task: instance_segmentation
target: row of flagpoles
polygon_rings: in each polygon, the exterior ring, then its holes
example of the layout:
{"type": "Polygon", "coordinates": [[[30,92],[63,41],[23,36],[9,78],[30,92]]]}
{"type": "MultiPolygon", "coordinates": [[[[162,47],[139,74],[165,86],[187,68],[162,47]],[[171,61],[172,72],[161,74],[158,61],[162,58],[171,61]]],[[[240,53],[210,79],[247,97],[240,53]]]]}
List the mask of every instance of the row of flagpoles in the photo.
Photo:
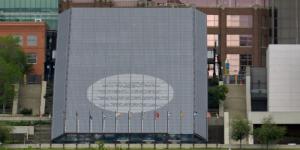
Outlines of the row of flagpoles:
{"type": "MultiPolygon", "coordinates": [[[[119,119],[123,114],[127,114],[128,124],[128,132],[132,132],[130,130],[132,114],[131,112],[126,113],[122,113],[114,111],[115,115],[114,117],[109,117],[104,114],[104,112],[101,113],[102,131],[103,134],[106,130],[105,125],[106,127],[106,122],[107,118],[111,118],[114,119],[115,126],[115,130],[116,134],[118,132],[118,128],[117,127],[119,123],[119,119]]],[[[154,128],[154,132],[156,132],[156,122],[160,117],[160,112],[155,111],[153,114],[154,128]]],[[[92,133],[93,131],[93,117],[89,111],[89,132],[92,133]]],[[[76,132],[79,133],[80,131],[80,121],[78,112],[76,112],[76,132]]],[[[172,114],[171,112],[167,111],[167,117],[166,132],[169,133],[169,127],[170,125],[169,120],[172,114]]],[[[141,122],[141,132],[145,131],[144,130],[144,116],[145,112],[141,112],[141,118],[140,116],[141,122]]],[[[182,132],[182,120],[184,116],[184,112],[180,111],[179,113],[180,119],[180,132],[182,132]]],[[[198,113],[196,112],[195,111],[193,115],[194,118],[194,120],[198,113]]]]}

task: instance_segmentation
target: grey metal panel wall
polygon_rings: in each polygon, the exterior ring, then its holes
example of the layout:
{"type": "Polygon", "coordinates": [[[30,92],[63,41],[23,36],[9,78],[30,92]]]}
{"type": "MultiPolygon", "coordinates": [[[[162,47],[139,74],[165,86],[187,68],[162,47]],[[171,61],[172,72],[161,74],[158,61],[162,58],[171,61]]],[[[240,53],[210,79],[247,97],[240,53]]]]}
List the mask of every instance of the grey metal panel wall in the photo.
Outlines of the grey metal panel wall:
{"type": "MultiPolygon", "coordinates": [[[[68,81],[66,125],[66,131],[70,133],[78,132],[83,133],[93,132],[100,133],[114,133],[116,129],[115,124],[115,112],[103,109],[95,105],[93,100],[88,100],[88,89],[98,81],[108,80],[114,76],[119,77],[123,75],[141,75],[154,77],[156,82],[157,80],[168,84],[174,90],[173,99],[166,105],[157,109],[159,113],[156,123],[156,128],[154,132],[154,110],[146,111],[143,118],[144,131],[141,131],[141,112],[133,113],[130,118],[130,132],[137,133],[143,132],[146,133],[167,133],[167,110],[171,113],[169,120],[169,133],[174,134],[193,134],[194,83],[195,79],[194,69],[199,67],[199,75],[203,76],[198,82],[207,86],[206,79],[206,56],[206,48],[204,47],[195,49],[194,42],[203,40],[202,44],[206,46],[205,17],[203,14],[198,14],[199,18],[195,19],[195,10],[191,8],[103,8],[72,8],[71,33],[68,72],[68,81]],[[198,34],[203,34],[198,39],[194,39],[195,24],[195,20],[202,21],[203,28],[198,29],[198,34]],[[195,50],[204,52],[197,52],[202,59],[195,64],[194,57],[195,50]],[[104,132],[102,126],[102,114],[106,115],[104,132]],[[90,121],[90,114],[92,117],[92,125],[90,121]],[[76,111],[78,115],[76,119],[76,111]]],[[[122,113],[118,118],[117,133],[128,133],[128,114],[122,113]]],[[[207,92],[203,85],[199,90],[204,90],[199,97],[206,97],[207,92]]],[[[206,98],[197,100],[200,104],[205,99],[204,104],[200,109],[206,105],[206,98]]],[[[206,122],[201,122],[198,126],[202,129],[206,122]]]]}
{"type": "Polygon", "coordinates": [[[66,75],[67,65],[67,55],[69,43],[70,28],[69,30],[71,13],[69,10],[63,13],[59,16],[59,20],[57,46],[56,66],[55,66],[54,87],[53,115],[52,122],[52,139],[64,133],[64,119],[65,103],[66,81],[67,73],[66,75]]]}
{"type": "MultiPolygon", "coordinates": [[[[277,12],[276,17],[274,13],[272,18],[273,20],[273,28],[274,32],[278,32],[276,34],[277,36],[278,44],[299,44],[300,42],[300,10],[299,12],[300,5],[300,1],[298,0],[271,0],[272,8],[274,9],[273,12],[277,12]]],[[[272,36],[272,38],[275,38],[275,33],[272,36]]]]}
{"type": "Polygon", "coordinates": [[[195,22],[194,26],[195,30],[195,47],[194,51],[195,55],[194,54],[195,68],[195,80],[194,85],[195,83],[195,105],[194,109],[197,114],[195,117],[195,132],[199,135],[204,136],[202,137],[207,138],[207,134],[206,115],[208,106],[207,105],[208,98],[207,97],[207,72],[206,68],[207,60],[204,56],[208,55],[207,54],[206,37],[206,15],[203,13],[199,11],[195,10],[195,22]]]}

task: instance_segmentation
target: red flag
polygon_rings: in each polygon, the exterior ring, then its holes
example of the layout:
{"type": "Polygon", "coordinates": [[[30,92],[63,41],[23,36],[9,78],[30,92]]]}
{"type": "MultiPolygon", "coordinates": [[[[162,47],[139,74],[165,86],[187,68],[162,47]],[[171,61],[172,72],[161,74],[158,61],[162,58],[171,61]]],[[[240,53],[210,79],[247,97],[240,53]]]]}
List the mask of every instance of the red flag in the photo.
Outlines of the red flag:
{"type": "Polygon", "coordinates": [[[211,113],[209,112],[207,112],[207,118],[211,118],[211,113]]]}
{"type": "Polygon", "coordinates": [[[155,112],[155,119],[159,119],[160,115],[160,113],[159,112],[155,112]]]}

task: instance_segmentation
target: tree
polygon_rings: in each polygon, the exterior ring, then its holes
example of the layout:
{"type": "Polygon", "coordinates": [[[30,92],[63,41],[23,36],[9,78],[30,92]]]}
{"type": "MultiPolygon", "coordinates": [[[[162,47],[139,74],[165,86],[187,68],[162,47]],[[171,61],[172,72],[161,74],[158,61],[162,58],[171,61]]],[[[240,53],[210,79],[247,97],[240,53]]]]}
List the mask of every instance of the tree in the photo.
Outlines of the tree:
{"type": "Polygon", "coordinates": [[[1,124],[0,125],[0,141],[1,143],[5,143],[9,141],[8,140],[10,139],[10,134],[12,130],[13,129],[5,125],[1,124]]]}
{"type": "Polygon", "coordinates": [[[3,108],[3,113],[5,113],[5,107],[8,102],[12,100],[15,94],[13,84],[17,83],[18,82],[22,79],[23,74],[29,71],[31,67],[26,63],[26,57],[24,53],[18,44],[18,39],[9,36],[7,37],[0,37],[0,104],[2,104],[3,108]]]}
{"type": "Polygon", "coordinates": [[[224,101],[226,99],[226,95],[228,92],[228,88],[224,85],[219,85],[217,86],[209,87],[208,92],[208,104],[209,108],[218,108],[219,106],[220,101],[224,101]]]}
{"type": "Polygon", "coordinates": [[[242,149],[242,140],[249,135],[250,131],[250,128],[248,120],[241,117],[239,117],[235,118],[232,122],[232,131],[231,138],[235,140],[240,142],[240,149],[242,149]]]}
{"type": "Polygon", "coordinates": [[[267,149],[269,148],[269,144],[271,144],[282,138],[285,134],[286,133],[286,129],[284,127],[280,127],[275,124],[272,118],[273,117],[267,117],[262,120],[262,126],[254,130],[254,136],[258,139],[260,143],[265,144],[266,144],[267,149]]]}

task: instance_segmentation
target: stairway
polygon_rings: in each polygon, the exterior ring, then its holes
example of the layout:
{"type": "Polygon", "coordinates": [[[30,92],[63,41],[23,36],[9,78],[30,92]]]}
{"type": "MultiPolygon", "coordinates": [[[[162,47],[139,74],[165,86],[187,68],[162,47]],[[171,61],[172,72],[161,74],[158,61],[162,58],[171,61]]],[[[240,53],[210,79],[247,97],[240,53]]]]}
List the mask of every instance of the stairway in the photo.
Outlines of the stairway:
{"type": "Polygon", "coordinates": [[[32,138],[32,143],[38,144],[39,143],[50,143],[51,139],[51,125],[36,125],[34,131],[34,136],[32,138]]]}

